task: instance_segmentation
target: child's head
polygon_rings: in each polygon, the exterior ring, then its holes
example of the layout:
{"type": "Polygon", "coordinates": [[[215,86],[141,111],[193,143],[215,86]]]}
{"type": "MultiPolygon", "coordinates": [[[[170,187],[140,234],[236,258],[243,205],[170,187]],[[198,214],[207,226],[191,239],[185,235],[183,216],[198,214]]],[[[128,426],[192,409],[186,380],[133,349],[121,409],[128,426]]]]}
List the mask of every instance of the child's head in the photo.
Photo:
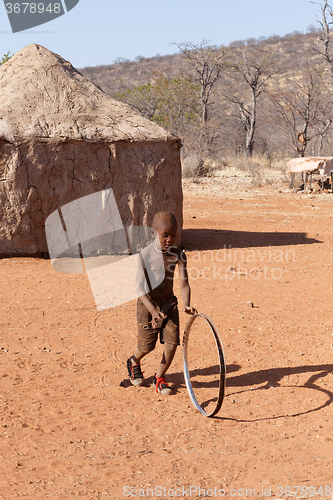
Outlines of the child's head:
{"type": "Polygon", "coordinates": [[[154,217],[152,226],[156,230],[162,250],[166,250],[170,247],[174,245],[177,237],[177,221],[175,217],[172,213],[168,212],[158,212],[154,217]]]}

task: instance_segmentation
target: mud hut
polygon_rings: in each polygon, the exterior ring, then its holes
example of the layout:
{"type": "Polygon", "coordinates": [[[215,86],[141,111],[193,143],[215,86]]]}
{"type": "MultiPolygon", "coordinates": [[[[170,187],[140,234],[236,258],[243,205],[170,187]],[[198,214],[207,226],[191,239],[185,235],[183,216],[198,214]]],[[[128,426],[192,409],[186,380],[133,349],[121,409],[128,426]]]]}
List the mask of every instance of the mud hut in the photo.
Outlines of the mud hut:
{"type": "Polygon", "coordinates": [[[156,124],[146,119],[130,107],[111,98],[74,68],[69,62],[40,45],[32,44],[21,50],[0,68],[0,255],[39,255],[47,250],[44,224],[48,216],[62,206],[81,197],[109,188],[113,189],[123,224],[127,226],[151,225],[152,219],[156,211],[167,210],[174,213],[181,228],[182,222],[182,199],[180,153],[180,141],[156,124]]]}

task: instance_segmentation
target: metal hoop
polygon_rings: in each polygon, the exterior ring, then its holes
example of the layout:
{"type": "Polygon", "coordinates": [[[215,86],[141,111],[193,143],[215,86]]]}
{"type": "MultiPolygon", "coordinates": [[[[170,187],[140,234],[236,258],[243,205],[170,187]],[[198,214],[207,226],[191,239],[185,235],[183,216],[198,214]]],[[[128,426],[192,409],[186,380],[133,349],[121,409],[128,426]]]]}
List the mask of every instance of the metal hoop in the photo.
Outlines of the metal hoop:
{"type": "Polygon", "coordinates": [[[220,410],[224,397],[225,390],[226,368],[222,344],[217,328],[209,316],[201,313],[196,313],[188,321],[185,327],[183,338],[183,359],[185,383],[191,400],[195,408],[203,415],[207,417],[212,417],[220,410]],[[196,317],[202,317],[209,325],[214,337],[219,356],[220,373],[219,382],[219,390],[218,399],[215,407],[212,412],[209,413],[204,410],[198,402],[194,393],[190,377],[188,366],[188,344],[191,327],[196,317]]]}

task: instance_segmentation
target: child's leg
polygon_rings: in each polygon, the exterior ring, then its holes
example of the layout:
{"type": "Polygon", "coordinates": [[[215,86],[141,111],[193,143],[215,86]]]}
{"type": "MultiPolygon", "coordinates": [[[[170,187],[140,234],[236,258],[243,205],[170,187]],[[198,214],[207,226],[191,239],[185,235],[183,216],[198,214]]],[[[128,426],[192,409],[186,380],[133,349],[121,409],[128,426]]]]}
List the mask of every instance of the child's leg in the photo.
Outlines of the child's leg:
{"type": "Polygon", "coordinates": [[[161,378],[163,377],[170,366],[174,357],[177,347],[177,345],[175,345],[165,342],[164,346],[164,350],[161,362],[157,370],[156,376],[157,378],[161,378]]]}
{"type": "Polygon", "coordinates": [[[130,359],[132,364],[133,365],[140,364],[140,360],[150,352],[151,351],[143,352],[137,347],[136,348],[134,352],[133,357],[132,355],[130,359]]]}
{"type": "Polygon", "coordinates": [[[140,360],[155,348],[159,330],[148,325],[152,319],[151,315],[139,298],[137,304],[137,313],[138,335],[138,343],[133,355],[130,359],[132,365],[140,365],[140,360]]]}
{"type": "MultiPolygon", "coordinates": [[[[148,346],[144,346],[143,350],[140,344],[140,338],[139,340],[139,344],[136,348],[133,355],[127,360],[127,367],[130,380],[133,385],[137,386],[142,385],[143,381],[143,374],[141,370],[140,361],[147,354],[153,349],[156,342],[156,338],[152,348],[148,346]]],[[[155,337],[157,337],[157,333],[156,335],[155,337]]]]}
{"type": "Polygon", "coordinates": [[[142,385],[143,381],[143,374],[141,370],[140,364],[140,360],[149,352],[144,352],[140,351],[137,346],[134,352],[134,356],[133,354],[127,361],[127,367],[130,380],[133,385],[138,386],[142,385]]]}

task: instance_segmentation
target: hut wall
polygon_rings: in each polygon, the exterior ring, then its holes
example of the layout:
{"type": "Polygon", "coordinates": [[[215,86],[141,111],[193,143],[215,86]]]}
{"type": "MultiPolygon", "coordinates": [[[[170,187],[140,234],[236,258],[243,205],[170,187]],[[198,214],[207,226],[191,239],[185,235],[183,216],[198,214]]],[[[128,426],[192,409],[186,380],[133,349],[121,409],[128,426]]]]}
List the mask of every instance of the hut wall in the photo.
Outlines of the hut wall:
{"type": "Polygon", "coordinates": [[[171,211],[176,216],[180,229],[182,225],[182,197],[179,140],[161,141],[125,141],[114,143],[99,143],[71,140],[63,142],[52,139],[39,140],[14,145],[6,140],[0,140],[0,255],[37,255],[48,251],[44,227],[46,218],[58,208],[80,197],[109,188],[113,188],[122,220],[125,225],[151,225],[154,214],[158,211],[171,211]]]}

